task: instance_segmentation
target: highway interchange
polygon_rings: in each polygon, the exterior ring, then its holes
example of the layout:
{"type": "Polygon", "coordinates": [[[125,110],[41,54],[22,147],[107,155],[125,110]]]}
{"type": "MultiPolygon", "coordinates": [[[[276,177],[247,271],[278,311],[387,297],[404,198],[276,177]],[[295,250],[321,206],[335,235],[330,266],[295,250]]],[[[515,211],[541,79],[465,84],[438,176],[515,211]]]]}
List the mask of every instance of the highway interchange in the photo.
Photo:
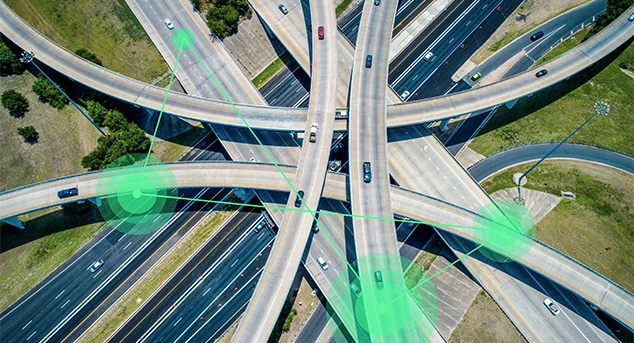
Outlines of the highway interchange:
{"type": "MultiPolygon", "coordinates": [[[[354,55],[354,66],[361,66],[352,70],[352,81],[350,85],[350,100],[348,101],[351,118],[348,124],[350,133],[350,182],[351,197],[346,199],[346,196],[339,196],[338,200],[352,201],[352,212],[361,214],[368,213],[354,206],[358,206],[359,202],[355,199],[371,199],[376,202],[369,204],[375,206],[371,213],[381,217],[392,217],[391,210],[393,208],[389,205],[389,172],[401,186],[451,202],[475,211],[474,207],[489,201],[480,194],[484,192],[470,185],[463,175],[467,175],[461,168],[455,169],[456,162],[448,159],[443,151],[442,145],[433,138],[422,126],[407,129],[406,127],[386,131],[389,125],[387,104],[399,101],[395,93],[392,93],[385,82],[388,72],[388,50],[392,27],[387,25],[370,25],[370,23],[391,22],[389,18],[400,17],[396,15],[396,2],[383,1],[380,10],[384,10],[385,12],[378,12],[388,16],[379,20],[364,19],[364,15],[369,18],[372,14],[373,5],[369,2],[365,6],[363,14],[359,15],[360,41],[364,43],[357,43],[357,51],[363,51],[354,55]],[[433,180],[433,176],[424,174],[431,171],[420,170],[420,166],[413,166],[412,164],[416,159],[414,153],[432,153],[436,155],[433,159],[430,157],[430,161],[444,161],[444,167],[441,168],[450,172],[445,175],[454,178],[445,184],[447,186],[453,186],[454,191],[424,179],[433,180]],[[370,188],[365,188],[361,179],[360,163],[365,160],[365,156],[371,157],[373,166],[373,179],[370,188]],[[362,68],[369,48],[376,59],[372,68],[362,68]],[[372,196],[355,195],[355,192],[363,193],[364,190],[383,189],[382,194],[372,196]],[[366,37],[368,30],[378,30],[380,39],[370,39],[370,44],[363,38],[366,37]],[[472,195],[470,200],[465,199],[465,195],[469,198],[468,192],[462,194],[455,192],[457,185],[463,185],[464,189],[472,189],[469,191],[472,195]],[[367,117],[366,119],[378,120],[378,125],[369,120],[359,120],[362,112],[367,117]],[[415,143],[406,147],[402,143],[410,140],[415,143]],[[416,170],[421,173],[420,176],[413,176],[411,171],[416,170]],[[365,128],[358,129],[359,122],[364,122],[365,128]],[[358,77],[372,77],[368,80],[358,79],[358,77]],[[388,210],[389,212],[379,213],[377,210],[388,210]],[[357,149],[371,149],[363,152],[357,149]],[[417,148],[418,152],[414,152],[411,148],[417,148]],[[382,206],[380,201],[386,201],[382,206]],[[461,200],[455,196],[461,196],[461,200]],[[375,132],[366,131],[371,129],[375,132]]],[[[312,76],[312,97],[302,100],[305,103],[308,100],[309,108],[307,117],[305,111],[288,112],[287,118],[293,118],[289,121],[296,121],[302,117],[304,127],[310,127],[313,122],[320,120],[318,144],[311,150],[311,146],[315,144],[302,144],[292,134],[269,131],[255,131],[269,151],[267,155],[258,146],[250,132],[245,129],[220,125],[212,125],[214,132],[218,139],[216,142],[215,137],[209,138],[201,142],[199,146],[205,146],[201,149],[198,146],[199,154],[190,154],[190,156],[197,155],[199,159],[219,158],[219,154],[210,152],[215,150],[206,148],[222,143],[226,151],[224,154],[236,161],[249,161],[252,158],[260,162],[270,162],[269,154],[275,161],[286,165],[297,165],[300,161],[297,178],[293,179],[298,185],[302,182],[302,164],[312,163],[308,168],[311,171],[310,181],[312,184],[307,186],[298,186],[295,191],[301,189],[311,189],[306,192],[308,208],[316,208],[322,193],[316,187],[320,189],[325,180],[317,177],[319,174],[326,178],[326,162],[329,160],[326,152],[329,151],[333,128],[336,129],[337,125],[334,119],[335,102],[344,97],[345,91],[341,92],[341,75],[338,78],[331,76],[337,73],[337,68],[332,67],[337,65],[332,63],[332,56],[337,56],[336,37],[342,35],[335,29],[334,12],[329,6],[311,8],[311,17],[315,18],[312,27],[318,26],[317,23],[327,27],[325,42],[328,48],[325,51],[316,47],[320,47],[322,42],[319,42],[310,51],[314,54],[312,68],[307,68],[312,76]],[[327,82],[339,82],[338,85],[328,85],[327,82]],[[319,65],[323,75],[316,70],[319,65]]],[[[128,331],[121,331],[117,335],[130,334],[131,337],[147,337],[143,335],[157,335],[156,337],[164,337],[171,340],[176,338],[170,335],[175,335],[177,331],[171,332],[168,328],[174,327],[182,321],[184,324],[190,325],[183,331],[177,334],[190,335],[198,334],[204,326],[205,339],[215,337],[225,328],[229,319],[235,319],[238,310],[244,310],[244,305],[251,295],[248,291],[249,285],[252,285],[256,278],[235,281],[229,275],[221,280],[208,280],[203,278],[202,282],[197,283],[195,276],[178,288],[179,292],[166,294],[175,298],[177,295],[188,294],[179,305],[183,308],[190,306],[192,308],[186,316],[179,316],[177,311],[173,315],[171,312],[177,310],[164,309],[162,313],[158,308],[172,302],[158,303],[154,322],[141,322],[138,329],[135,327],[128,331]],[[212,321],[209,327],[206,327],[206,322],[195,316],[203,305],[198,299],[216,294],[219,298],[213,300],[219,303],[225,302],[225,306],[221,306],[212,312],[206,312],[208,308],[203,307],[202,313],[209,318],[221,316],[228,319],[224,321],[212,321]],[[227,298],[228,295],[224,294],[225,298],[220,298],[219,290],[229,289],[228,287],[237,288],[235,295],[227,298]],[[168,317],[163,317],[164,313],[170,312],[168,317]],[[206,289],[209,293],[204,293],[206,289]]],[[[216,49],[213,42],[197,30],[192,30],[199,36],[197,42],[207,41],[205,44],[199,44],[206,47],[197,53],[203,56],[208,68],[212,70],[219,83],[226,92],[229,99],[222,98],[221,93],[213,90],[215,84],[206,77],[201,77],[202,66],[196,65],[197,61],[189,56],[193,66],[178,71],[178,76],[188,93],[212,99],[231,100],[239,103],[253,103],[260,106],[265,106],[267,101],[272,101],[266,94],[263,98],[255,88],[249,85],[249,81],[234,63],[229,62],[231,58],[216,41],[216,49]],[[220,58],[224,62],[215,64],[220,58]]],[[[118,290],[112,290],[125,275],[133,275],[132,267],[112,274],[112,282],[92,285],[92,289],[100,289],[99,291],[82,290],[84,294],[90,294],[95,300],[76,296],[74,298],[65,298],[64,293],[56,294],[60,298],[69,300],[62,303],[61,311],[68,307],[69,313],[73,313],[73,318],[61,317],[59,323],[64,323],[64,325],[58,325],[54,323],[42,322],[37,325],[44,325],[43,329],[34,329],[35,326],[29,327],[30,323],[20,331],[24,331],[25,328],[30,329],[16,337],[16,339],[26,335],[31,335],[58,342],[62,338],[67,338],[74,333],[93,314],[83,308],[96,308],[99,299],[107,298],[108,294],[113,294],[118,290]]],[[[249,269],[250,278],[260,274],[255,271],[255,266],[263,267],[266,259],[254,257],[250,261],[248,258],[239,258],[234,266],[228,267],[229,262],[233,263],[233,255],[221,258],[220,252],[209,248],[208,244],[189,262],[196,266],[187,266],[178,273],[192,273],[191,275],[209,275],[209,272],[215,268],[218,270],[237,270],[232,268],[244,268],[244,270],[249,269]],[[209,254],[204,259],[202,253],[209,254]]],[[[250,312],[265,311],[258,314],[249,314],[248,310],[245,320],[241,323],[247,322],[251,318],[251,325],[241,324],[244,337],[241,341],[252,341],[262,339],[269,335],[266,332],[269,332],[277,317],[269,313],[278,313],[285,298],[281,294],[286,294],[289,286],[279,286],[283,291],[277,291],[275,294],[280,294],[280,296],[271,297],[267,301],[274,300],[278,305],[267,305],[264,310],[252,300],[250,312]],[[253,329],[263,324],[264,328],[253,329]],[[268,320],[260,320],[267,316],[268,320]]],[[[239,227],[239,238],[228,239],[224,244],[229,244],[229,242],[239,242],[236,246],[244,249],[245,256],[249,256],[263,251],[266,255],[273,238],[273,228],[267,228],[263,233],[254,234],[251,232],[253,226],[261,220],[260,214],[248,211],[240,214],[240,218],[243,218],[244,224],[239,225],[229,223],[228,226],[239,227]]],[[[304,233],[293,237],[294,241],[291,245],[295,247],[295,255],[300,255],[289,259],[285,256],[277,255],[289,264],[295,263],[291,269],[287,264],[284,269],[289,276],[286,278],[287,285],[291,281],[303,250],[303,245],[308,240],[310,228],[312,226],[312,217],[306,213],[292,212],[284,215],[280,211],[270,211],[274,222],[280,226],[281,237],[284,237],[284,233],[289,232],[287,226],[290,220],[299,220],[305,224],[293,224],[293,228],[301,227],[304,233]]],[[[132,9],[147,14],[157,10],[160,12],[155,14],[158,19],[165,16],[164,13],[170,13],[174,22],[184,26],[190,22],[200,20],[186,9],[186,4],[181,3],[181,6],[168,5],[167,1],[161,8],[143,8],[143,1],[134,2],[139,6],[132,9]]],[[[173,59],[173,48],[169,46],[169,38],[159,32],[166,30],[162,22],[147,18],[147,23],[142,23],[159,49],[169,63],[171,57],[173,59]],[[149,27],[154,29],[154,34],[149,27]]],[[[556,325],[538,320],[539,315],[535,318],[513,318],[513,314],[507,313],[525,336],[539,340],[546,336],[529,328],[539,325],[552,326],[551,332],[553,335],[549,337],[560,337],[555,334],[558,331],[556,325]]],[[[480,270],[481,276],[477,277],[486,289],[497,289],[501,295],[505,289],[495,286],[496,282],[493,280],[485,281],[481,277],[487,275],[485,269],[504,270],[505,266],[493,263],[488,266],[483,261],[477,261],[471,258],[464,259],[467,270],[480,270]]],[[[569,336],[562,336],[563,339],[575,339],[572,335],[579,333],[579,338],[594,342],[594,339],[588,339],[591,334],[600,335],[596,330],[583,328],[588,325],[583,318],[577,317],[575,325],[571,320],[571,328],[573,325],[576,329],[564,330],[564,333],[569,336]]],[[[156,238],[147,240],[148,237],[140,238],[133,242],[111,244],[110,250],[117,249],[130,252],[134,247],[157,244],[170,238],[156,238]]],[[[258,191],[258,196],[265,203],[277,203],[291,207],[295,197],[293,194],[285,201],[285,194],[258,191]]],[[[547,280],[536,281],[535,276],[530,276],[538,285],[517,285],[518,288],[529,288],[538,293],[552,294],[556,292],[567,292],[567,291],[556,291],[558,286],[547,280]],[[537,290],[545,283],[549,283],[548,289],[537,290]]],[[[353,226],[357,246],[352,248],[353,253],[363,252],[363,245],[359,246],[359,242],[363,242],[363,231],[366,225],[375,225],[378,221],[365,221],[367,224],[361,223],[363,221],[355,219],[353,226]]],[[[26,308],[30,300],[35,302],[38,296],[50,296],[60,289],[51,287],[40,287],[32,298],[27,298],[13,306],[26,308]]],[[[519,273],[533,274],[534,272],[515,264],[508,266],[509,268],[520,268],[519,271],[506,271],[508,275],[514,275],[505,279],[496,281],[507,283],[509,279],[521,280],[518,284],[530,279],[526,275],[522,278],[519,273]]],[[[632,36],[632,28],[624,28],[612,45],[599,44],[607,52],[632,36]]],[[[391,230],[383,230],[392,242],[374,246],[380,250],[387,249],[396,254],[396,235],[393,226],[391,230]]],[[[562,295],[566,301],[577,301],[576,305],[570,305],[572,308],[584,306],[583,317],[592,317],[592,314],[574,294],[562,295]]],[[[348,226],[336,220],[334,222],[324,222],[324,230],[335,232],[348,226]]],[[[13,320],[17,329],[18,323],[26,323],[26,319],[11,315],[11,309],[4,312],[2,320],[13,320]]],[[[260,9],[258,13],[268,13],[271,16],[280,16],[274,3],[272,7],[270,2],[259,3],[262,8],[272,8],[273,10],[268,12],[260,9]]],[[[465,243],[459,243],[457,237],[444,236],[447,243],[459,250],[457,253],[460,256],[460,249],[462,253],[467,252],[457,247],[465,243]]],[[[300,63],[308,61],[306,54],[301,52],[300,44],[287,43],[296,47],[289,51],[297,51],[298,55],[303,55],[306,60],[302,60],[302,57],[295,56],[300,63]]],[[[318,267],[311,270],[311,259],[303,261],[315,279],[318,279],[318,275],[315,274],[321,272],[318,267]]],[[[189,190],[182,194],[184,197],[202,196],[200,190],[189,190]]],[[[464,41],[470,33],[468,26],[455,36],[464,41]]],[[[59,279],[55,276],[55,282],[51,282],[51,285],[65,284],[63,280],[66,270],[60,273],[59,279]]],[[[434,61],[441,63],[454,52],[449,50],[434,61]]],[[[337,253],[326,254],[331,257],[327,259],[332,266],[336,266],[337,253]]],[[[327,242],[314,241],[310,248],[329,245],[327,242]]],[[[333,207],[339,207],[339,211],[345,211],[347,208],[338,202],[329,205],[333,207]]],[[[266,120],[261,120],[261,127],[275,127],[276,123],[265,123],[266,120]]],[[[133,258],[131,264],[143,264],[144,258],[133,258]]],[[[222,182],[206,180],[208,186],[222,185],[222,182]]],[[[599,331],[601,333],[601,340],[610,340],[610,334],[599,331]]],[[[274,187],[266,187],[265,184],[251,186],[250,188],[275,189],[274,187]]],[[[273,244],[273,251],[286,240],[279,239],[273,244]]],[[[282,123],[281,119],[279,128],[296,128],[296,123],[289,126],[282,123]]],[[[277,254],[273,254],[265,269],[265,274],[277,254]]],[[[539,295],[533,295],[531,301],[539,305],[539,295]]],[[[631,319],[627,315],[619,318],[631,324],[631,319]]],[[[272,92],[278,89],[281,90],[287,88],[285,86],[272,87],[272,92]]],[[[201,205],[191,206],[199,211],[205,207],[201,205]]],[[[215,193],[217,197],[226,195],[226,191],[215,193]]],[[[295,175],[295,172],[289,168],[285,170],[290,173],[289,176],[295,175]]],[[[327,285],[322,286],[319,280],[316,280],[323,292],[327,285]]],[[[341,244],[348,251],[349,241],[341,244]]],[[[282,106],[299,106],[297,101],[293,105],[285,103],[282,106]]],[[[322,195],[327,196],[327,182],[322,195]]],[[[313,30],[312,42],[315,42],[316,33],[313,30]]],[[[195,24],[199,29],[204,30],[199,22],[195,24]]],[[[111,270],[103,269],[104,274],[113,272],[111,270]]],[[[504,306],[492,293],[492,295],[504,309],[504,306]]],[[[0,27],[4,33],[5,20],[0,27]]],[[[256,109],[255,113],[263,113],[264,110],[256,109]]],[[[240,123],[232,120],[234,126],[239,126],[240,123]]],[[[322,282],[328,283],[328,278],[332,281],[332,275],[322,282]]],[[[281,84],[292,78],[283,78],[281,84]]],[[[259,168],[250,168],[260,174],[259,168]]],[[[276,173],[275,169],[270,171],[270,176],[276,173]]],[[[405,204],[400,207],[401,211],[408,206],[405,204]]],[[[339,47],[342,47],[343,42],[339,39],[339,47]]],[[[478,7],[485,11],[487,6],[478,7]]],[[[180,224],[174,224],[173,231],[180,224]]],[[[259,283],[256,289],[263,289],[259,283]]],[[[41,208],[39,205],[28,209],[41,208]]],[[[113,93],[126,93],[120,90],[113,93]]],[[[116,233],[118,231],[109,229],[110,232],[116,233]]],[[[14,313],[26,312],[23,309],[14,313]]],[[[204,340],[196,337],[195,341],[204,340]]],[[[436,164],[437,171],[441,165],[436,164]]],[[[70,272],[73,261],[68,269],[70,272]]],[[[482,14],[476,16],[482,19],[482,14]]],[[[352,59],[347,60],[352,65],[352,59]]],[[[297,131],[307,131],[306,128],[297,131]]],[[[186,214],[192,211],[182,211],[186,214]]],[[[171,226],[164,230],[168,232],[171,226]]],[[[79,263],[74,268],[79,269],[79,263]]],[[[287,111],[280,108],[280,112],[287,111]]],[[[230,186],[237,186],[229,182],[230,186]]],[[[183,219],[190,218],[183,215],[183,219]]],[[[161,292],[168,292],[165,288],[161,292]]],[[[535,312],[537,308],[529,310],[535,312]]],[[[426,69],[429,77],[429,68],[426,69]]],[[[220,120],[221,123],[226,123],[224,120],[220,120]]],[[[152,248],[147,248],[148,253],[152,248]]],[[[316,240],[318,235],[312,238],[316,240]]],[[[252,121],[247,117],[249,123],[252,121]]],[[[350,53],[351,50],[344,50],[350,53]]],[[[160,234],[167,236],[167,233],[160,234]]],[[[184,276],[183,281],[188,277],[184,276]]],[[[49,306],[56,306],[52,303],[49,306]]],[[[261,15],[266,18],[266,14],[261,15]]],[[[337,52],[341,54],[341,49],[337,52]]],[[[187,183],[183,183],[183,188],[187,183]]],[[[410,217],[415,218],[415,214],[410,217]]],[[[108,268],[113,268],[111,264],[108,268]]],[[[212,303],[205,304],[211,306],[212,303]]],[[[147,311],[145,306],[143,311],[147,311]]],[[[306,68],[306,62],[303,67],[306,68]]],[[[281,40],[284,42],[284,37],[281,40]]]]}

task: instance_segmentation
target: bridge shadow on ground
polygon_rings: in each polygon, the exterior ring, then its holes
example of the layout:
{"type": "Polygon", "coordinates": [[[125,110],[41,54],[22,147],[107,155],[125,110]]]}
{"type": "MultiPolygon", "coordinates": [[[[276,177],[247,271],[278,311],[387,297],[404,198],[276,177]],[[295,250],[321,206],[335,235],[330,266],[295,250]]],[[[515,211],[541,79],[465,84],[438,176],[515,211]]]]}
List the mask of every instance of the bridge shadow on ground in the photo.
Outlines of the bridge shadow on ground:
{"type": "MultiPolygon", "coordinates": [[[[511,109],[502,111],[503,115],[499,115],[498,111],[480,131],[477,136],[485,134],[523,118],[549,105],[577,89],[591,80],[605,69],[619,57],[630,45],[634,40],[634,38],[629,40],[621,46],[593,65],[586,69],[574,75],[567,80],[558,83],[552,86],[542,90],[529,97],[525,97],[518,100],[516,104],[511,109]]],[[[594,101],[599,99],[589,99],[588,102],[594,101]]],[[[483,113],[489,113],[488,111],[483,113]]]]}

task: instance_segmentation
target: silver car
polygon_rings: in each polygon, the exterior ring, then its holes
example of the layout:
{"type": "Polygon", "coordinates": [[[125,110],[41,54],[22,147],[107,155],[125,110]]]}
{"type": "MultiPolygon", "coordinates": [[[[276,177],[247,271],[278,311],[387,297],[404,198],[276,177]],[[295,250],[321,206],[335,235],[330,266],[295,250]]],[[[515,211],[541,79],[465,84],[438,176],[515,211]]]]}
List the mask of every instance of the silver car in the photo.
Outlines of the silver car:
{"type": "Polygon", "coordinates": [[[95,262],[91,265],[90,270],[93,274],[94,273],[101,268],[101,267],[104,263],[104,261],[102,260],[100,260],[95,262]]]}
{"type": "Polygon", "coordinates": [[[174,26],[170,19],[165,17],[164,22],[168,29],[172,30],[174,27],[174,26]]]}

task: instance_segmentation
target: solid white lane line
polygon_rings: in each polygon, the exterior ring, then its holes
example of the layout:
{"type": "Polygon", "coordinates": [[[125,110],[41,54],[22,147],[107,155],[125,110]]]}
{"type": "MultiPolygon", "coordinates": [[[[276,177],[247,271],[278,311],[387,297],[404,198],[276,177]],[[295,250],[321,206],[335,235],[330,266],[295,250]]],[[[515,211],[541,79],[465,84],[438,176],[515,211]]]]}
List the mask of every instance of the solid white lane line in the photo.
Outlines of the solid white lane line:
{"type": "Polygon", "coordinates": [[[66,290],[62,290],[55,298],[56,299],[58,299],[65,291],[66,290]]]}

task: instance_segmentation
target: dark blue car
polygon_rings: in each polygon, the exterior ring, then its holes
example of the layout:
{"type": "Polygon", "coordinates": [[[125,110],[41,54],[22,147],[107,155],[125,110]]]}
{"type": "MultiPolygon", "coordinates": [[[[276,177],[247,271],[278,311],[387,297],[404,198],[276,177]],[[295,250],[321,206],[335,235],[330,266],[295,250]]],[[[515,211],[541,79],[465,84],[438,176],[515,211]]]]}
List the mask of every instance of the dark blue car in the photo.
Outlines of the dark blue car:
{"type": "Polygon", "coordinates": [[[79,195],[78,194],[78,189],[76,188],[68,188],[70,189],[66,189],[58,191],[58,197],[61,199],[79,195]]]}

